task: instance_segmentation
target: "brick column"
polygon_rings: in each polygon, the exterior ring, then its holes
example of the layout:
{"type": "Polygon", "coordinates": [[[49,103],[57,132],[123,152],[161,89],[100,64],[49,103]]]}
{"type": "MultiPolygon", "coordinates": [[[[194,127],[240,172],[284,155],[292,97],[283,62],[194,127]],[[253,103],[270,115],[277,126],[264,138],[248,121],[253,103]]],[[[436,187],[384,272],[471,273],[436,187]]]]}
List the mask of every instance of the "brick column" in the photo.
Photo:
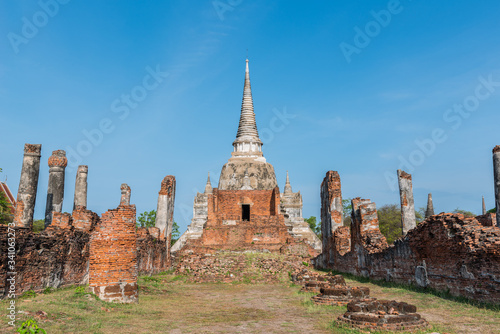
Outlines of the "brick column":
{"type": "Polygon", "coordinates": [[[45,227],[49,226],[52,221],[52,212],[62,212],[62,208],[64,195],[64,188],[65,170],[67,163],[66,152],[63,150],[57,150],[52,152],[52,154],[48,161],[49,171],[49,177],[47,195],[47,199],[45,217],[45,227]]]}
{"type": "Polygon", "coordinates": [[[402,234],[404,235],[410,230],[416,227],[416,219],[415,214],[413,194],[412,187],[412,179],[411,175],[401,170],[397,170],[398,180],[399,185],[401,206],[402,228],[402,234]]]}
{"type": "Polygon", "coordinates": [[[493,150],[493,154],[494,176],[494,183],[495,195],[496,217],[496,226],[500,228],[500,145],[497,145],[493,150]]]}
{"type": "Polygon", "coordinates": [[[327,252],[329,248],[328,245],[333,234],[337,228],[343,226],[343,211],[340,176],[337,171],[328,171],[321,185],[321,221],[322,239],[323,253],[327,252]]]}
{"type": "Polygon", "coordinates": [[[433,205],[432,194],[430,193],[429,192],[428,197],[427,206],[425,214],[425,218],[427,218],[433,215],[434,215],[434,210],[433,205]]]}
{"type": "Polygon", "coordinates": [[[120,206],[126,206],[130,205],[131,191],[130,187],[125,183],[121,185],[121,195],[120,206]]]}
{"type": "MultiPolygon", "coordinates": [[[[90,242],[89,271],[89,285],[92,291],[101,299],[108,302],[115,302],[127,303],[138,302],[138,292],[137,279],[138,275],[137,254],[136,217],[136,210],[135,205],[128,205],[122,204],[116,209],[110,210],[103,214],[101,220],[97,225],[91,236],[90,242]]],[[[130,189],[127,185],[128,191],[128,198],[130,198],[130,189]]]]}
{"type": "Polygon", "coordinates": [[[87,206],[87,190],[88,166],[84,165],[80,165],[77,170],[76,177],[75,185],[74,202],[73,211],[78,206],[86,208],[87,206]]]}
{"type": "Polygon", "coordinates": [[[174,205],[175,197],[176,181],[174,176],[168,175],[162,180],[161,184],[161,188],[158,195],[157,212],[155,225],[160,231],[160,238],[170,241],[172,231],[173,223],[174,205]]]}
{"type": "Polygon", "coordinates": [[[15,226],[20,227],[31,228],[33,223],[34,206],[35,206],[38,181],[40,164],[41,150],[41,144],[25,144],[23,162],[17,198],[16,211],[14,221],[15,226]]]}

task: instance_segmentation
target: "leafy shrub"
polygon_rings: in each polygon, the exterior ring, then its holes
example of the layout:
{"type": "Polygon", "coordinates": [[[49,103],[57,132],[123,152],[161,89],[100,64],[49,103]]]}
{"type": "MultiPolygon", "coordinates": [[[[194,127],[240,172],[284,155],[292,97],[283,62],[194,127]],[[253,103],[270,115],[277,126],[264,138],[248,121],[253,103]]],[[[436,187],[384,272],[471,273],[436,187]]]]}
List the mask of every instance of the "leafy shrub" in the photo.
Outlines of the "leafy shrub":
{"type": "Polygon", "coordinates": [[[37,322],[33,319],[27,319],[17,330],[17,332],[23,334],[47,334],[47,332],[43,329],[39,328],[37,322]]]}
{"type": "Polygon", "coordinates": [[[33,298],[36,297],[36,293],[32,290],[30,290],[25,292],[24,292],[21,297],[33,298]]]}
{"type": "Polygon", "coordinates": [[[74,295],[77,296],[82,296],[88,294],[86,291],[86,287],[84,286],[79,286],[77,287],[76,287],[74,295]]]}

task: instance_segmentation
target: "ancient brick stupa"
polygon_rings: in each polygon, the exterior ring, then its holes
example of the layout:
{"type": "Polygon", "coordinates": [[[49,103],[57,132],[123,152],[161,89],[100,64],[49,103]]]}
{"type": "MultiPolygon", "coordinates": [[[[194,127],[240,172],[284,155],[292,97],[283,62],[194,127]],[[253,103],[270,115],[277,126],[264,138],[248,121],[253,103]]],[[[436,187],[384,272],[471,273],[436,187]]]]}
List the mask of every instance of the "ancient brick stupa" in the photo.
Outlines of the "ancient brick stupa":
{"type": "Polygon", "coordinates": [[[172,248],[172,253],[185,252],[201,252],[208,253],[220,250],[242,251],[246,250],[283,251],[283,247],[301,243],[307,247],[310,252],[321,251],[321,242],[309,227],[302,217],[302,198],[299,192],[293,192],[287,175],[284,192],[280,193],[273,166],[265,161],[262,150],[263,144],[259,137],[254,111],[249,73],[248,60],[246,60],[246,66],[243,97],[239,124],[231,158],[223,167],[220,175],[218,188],[212,188],[209,176],[204,193],[198,193],[194,199],[193,218],[187,230],[172,248]]]}

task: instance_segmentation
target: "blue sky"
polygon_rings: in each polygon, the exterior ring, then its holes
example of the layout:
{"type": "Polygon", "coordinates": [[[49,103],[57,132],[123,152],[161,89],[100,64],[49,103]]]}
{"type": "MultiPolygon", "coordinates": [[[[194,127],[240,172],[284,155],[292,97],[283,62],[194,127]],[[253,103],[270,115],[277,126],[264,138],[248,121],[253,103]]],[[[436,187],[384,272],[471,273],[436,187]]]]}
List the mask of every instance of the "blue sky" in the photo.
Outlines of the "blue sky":
{"type": "Polygon", "coordinates": [[[428,191],[433,193],[435,211],[469,210],[479,214],[483,194],[489,209],[494,203],[491,149],[500,142],[498,129],[500,98],[500,26],[498,22],[499,1],[457,1],[451,2],[411,1],[260,1],[238,0],[204,1],[18,1],[0,1],[0,119],[3,135],[0,144],[2,177],[17,194],[24,143],[42,143],[42,159],[35,218],[43,218],[48,178],[47,160],[53,150],[64,149],[71,155],[66,177],[64,211],[71,211],[77,164],[89,164],[88,209],[101,213],[119,204],[121,182],[132,187],[132,200],[139,212],[155,209],[161,179],[168,174],[177,176],[176,220],[184,231],[191,218],[194,194],[203,190],[208,170],[216,187],[221,167],[229,159],[238,124],[243,85],[245,60],[248,51],[256,119],[264,144],[264,155],[274,167],[281,188],[288,169],[293,189],[303,194],[305,217],[320,215],[319,185],[328,169],[340,172],[344,198],[370,198],[380,206],[400,202],[395,178],[398,167],[412,173],[416,208],[425,206],[428,191]]]}

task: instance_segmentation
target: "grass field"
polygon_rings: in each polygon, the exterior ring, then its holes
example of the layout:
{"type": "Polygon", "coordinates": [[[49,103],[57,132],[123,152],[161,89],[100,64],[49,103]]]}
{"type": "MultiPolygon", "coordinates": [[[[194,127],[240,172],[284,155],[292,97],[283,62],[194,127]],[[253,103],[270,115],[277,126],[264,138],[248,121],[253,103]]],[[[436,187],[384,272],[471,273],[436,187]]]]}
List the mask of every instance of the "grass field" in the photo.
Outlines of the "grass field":
{"type": "MultiPolygon", "coordinates": [[[[345,311],[345,307],[334,307],[316,306],[308,300],[313,294],[299,292],[300,287],[289,284],[200,283],[186,283],[184,277],[167,273],[139,279],[140,300],[138,304],[114,304],[101,301],[81,288],[72,287],[35,295],[31,292],[17,301],[18,310],[22,310],[18,317],[18,326],[27,319],[34,318],[40,327],[50,333],[254,333],[365,333],[336,325],[335,319],[345,311]]],[[[417,292],[398,287],[388,287],[347,279],[348,284],[355,286],[368,286],[373,297],[405,301],[416,305],[419,313],[429,321],[432,327],[423,333],[500,333],[500,312],[490,307],[480,307],[457,301],[444,299],[431,294],[417,292]]],[[[15,333],[5,319],[0,326],[1,333],[15,333]]],[[[1,301],[1,307],[6,310],[6,301],[1,301]]]]}

